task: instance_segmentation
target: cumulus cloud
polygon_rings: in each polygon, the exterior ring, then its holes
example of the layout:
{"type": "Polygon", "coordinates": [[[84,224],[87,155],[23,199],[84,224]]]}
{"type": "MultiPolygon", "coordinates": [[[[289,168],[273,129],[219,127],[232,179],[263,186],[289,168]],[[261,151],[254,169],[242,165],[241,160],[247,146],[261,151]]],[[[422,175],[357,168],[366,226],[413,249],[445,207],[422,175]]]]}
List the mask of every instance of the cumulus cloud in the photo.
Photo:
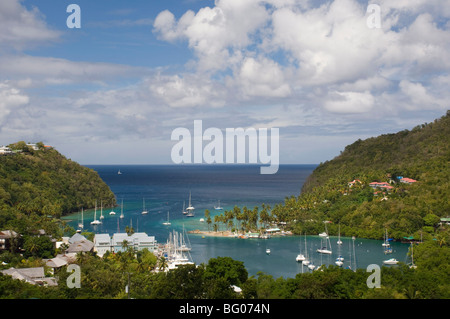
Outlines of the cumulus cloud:
{"type": "Polygon", "coordinates": [[[59,39],[61,33],[48,27],[45,22],[44,18],[36,7],[28,11],[19,1],[13,0],[5,0],[0,2],[0,52],[8,48],[13,48],[17,50],[20,50],[51,41],[55,41],[59,39]]]}
{"type": "Polygon", "coordinates": [[[0,131],[7,120],[9,115],[17,109],[29,103],[29,97],[20,92],[17,88],[13,87],[7,82],[0,82],[0,131]]]}

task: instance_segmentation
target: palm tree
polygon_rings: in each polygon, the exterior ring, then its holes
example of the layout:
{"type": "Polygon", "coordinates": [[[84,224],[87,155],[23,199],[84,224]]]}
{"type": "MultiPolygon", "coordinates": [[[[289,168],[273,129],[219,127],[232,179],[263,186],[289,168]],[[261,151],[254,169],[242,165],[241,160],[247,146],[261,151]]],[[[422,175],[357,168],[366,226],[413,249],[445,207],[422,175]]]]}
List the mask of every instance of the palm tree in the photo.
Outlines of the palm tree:
{"type": "Polygon", "coordinates": [[[165,271],[165,270],[168,266],[167,259],[163,256],[161,256],[159,260],[159,269],[163,271],[165,271]]]}

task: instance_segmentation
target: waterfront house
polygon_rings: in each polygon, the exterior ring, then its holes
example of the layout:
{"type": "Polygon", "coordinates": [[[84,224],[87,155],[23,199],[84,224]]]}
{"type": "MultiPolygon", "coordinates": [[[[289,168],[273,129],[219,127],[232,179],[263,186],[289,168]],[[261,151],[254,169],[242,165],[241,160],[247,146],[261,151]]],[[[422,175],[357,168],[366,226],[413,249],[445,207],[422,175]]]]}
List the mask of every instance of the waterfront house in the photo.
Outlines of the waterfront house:
{"type": "Polygon", "coordinates": [[[156,252],[157,248],[157,244],[156,240],[154,236],[149,236],[145,233],[141,232],[142,233],[136,233],[129,235],[126,233],[117,233],[113,234],[112,241],[113,252],[126,251],[127,247],[134,248],[137,252],[146,248],[151,252],[156,252]],[[123,244],[126,243],[126,245],[123,244]]]}
{"type": "Polygon", "coordinates": [[[96,234],[94,238],[94,249],[97,253],[97,255],[102,256],[108,251],[115,253],[119,252],[123,252],[127,250],[127,248],[132,248],[137,251],[140,251],[146,248],[151,252],[156,253],[158,248],[156,240],[154,236],[148,236],[145,232],[140,232],[129,235],[126,233],[114,233],[112,237],[109,236],[109,234],[96,234]]]}
{"type": "Polygon", "coordinates": [[[107,234],[96,234],[94,238],[94,250],[97,254],[98,256],[102,257],[107,251],[112,252],[113,252],[111,242],[111,237],[107,234]]]}

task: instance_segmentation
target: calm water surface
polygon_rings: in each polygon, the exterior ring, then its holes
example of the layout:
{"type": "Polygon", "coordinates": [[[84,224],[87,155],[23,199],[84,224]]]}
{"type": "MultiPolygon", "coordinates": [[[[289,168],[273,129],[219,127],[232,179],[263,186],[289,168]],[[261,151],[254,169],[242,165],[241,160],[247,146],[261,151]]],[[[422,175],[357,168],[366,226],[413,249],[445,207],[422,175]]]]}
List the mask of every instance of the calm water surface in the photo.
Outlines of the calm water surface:
{"type": "MultiPolygon", "coordinates": [[[[125,226],[133,226],[136,231],[145,232],[156,237],[158,242],[165,243],[171,230],[207,229],[206,223],[199,222],[208,208],[213,216],[216,212],[213,207],[219,204],[226,210],[235,206],[260,207],[262,203],[273,205],[284,201],[285,197],[299,195],[301,186],[317,165],[281,165],[277,174],[271,175],[259,175],[259,166],[245,165],[123,165],[116,166],[103,165],[91,166],[109,186],[115,194],[119,205],[123,199],[124,219],[119,219],[120,207],[113,208],[104,203],[102,225],[96,226],[89,225],[94,216],[94,210],[84,211],[84,228],[95,233],[105,233],[124,232],[125,226]],[[187,217],[182,214],[183,204],[187,207],[190,193],[196,217],[187,217]],[[148,215],[142,215],[144,199],[148,215]],[[171,226],[161,224],[167,220],[168,212],[171,226]],[[109,215],[112,209],[117,215],[109,215]]],[[[188,238],[192,246],[191,257],[198,264],[218,256],[229,256],[237,260],[243,261],[250,275],[255,275],[259,270],[276,277],[293,277],[298,273],[309,271],[294,260],[299,252],[305,253],[305,240],[303,236],[274,237],[269,239],[244,239],[212,237],[190,234],[188,238]],[[266,254],[267,247],[271,249],[271,255],[266,254]]],[[[339,248],[336,243],[337,237],[330,236],[333,255],[322,255],[315,251],[321,244],[320,236],[306,236],[307,252],[315,265],[334,264],[340,248],[340,254],[345,258],[344,267],[349,266],[363,268],[370,264],[381,264],[384,259],[394,258],[407,263],[408,244],[392,243],[393,253],[388,255],[383,254],[382,241],[355,238],[353,250],[353,242],[351,238],[341,238],[343,243],[339,248]]],[[[72,226],[76,228],[80,215],[75,214],[68,217],[72,226]]],[[[97,211],[97,218],[100,218],[100,207],[97,211]]]]}

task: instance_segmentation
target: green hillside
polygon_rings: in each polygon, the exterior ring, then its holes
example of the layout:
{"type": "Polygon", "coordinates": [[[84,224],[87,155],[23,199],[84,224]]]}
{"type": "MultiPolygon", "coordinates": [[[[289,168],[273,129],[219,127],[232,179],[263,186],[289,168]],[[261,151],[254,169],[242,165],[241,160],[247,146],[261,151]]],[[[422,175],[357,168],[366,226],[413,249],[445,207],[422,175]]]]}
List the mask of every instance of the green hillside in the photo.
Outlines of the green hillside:
{"type": "Polygon", "coordinates": [[[413,236],[417,239],[421,236],[435,236],[441,218],[450,216],[449,185],[450,175],[450,110],[446,115],[435,121],[393,134],[387,134],[365,140],[359,140],[345,148],[339,156],[318,166],[305,183],[299,197],[288,198],[283,205],[277,205],[272,212],[279,221],[290,221],[290,227],[295,232],[316,233],[324,229],[323,221],[331,221],[328,227],[330,234],[336,234],[339,223],[342,235],[372,238],[382,238],[384,231],[388,228],[389,235],[397,239],[413,236]],[[368,185],[372,182],[387,182],[393,188],[389,189],[380,188],[374,189],[368,185]],[[411,185],[399,182],[401,176],[417,180],[411,185]],[[360,181],[351,186],[348,183],[356,179],[360,181]]]}
{"type": "Polygon", "coordinates": [[[102,200],[110,204],[115,204],[115,197],[109,188],[102,180],[96,172],[64,157],[57,150],[44,147],[43,143],[38,143],[39,150],[33,150],[22,141],[8,146],[14,151],[14,155],[0,156],[0,229],[14,229],[20,232],[28,233],[35,228],[42,228],[49,227],[47,221],[57,219],[63,215],[78,211],[81,207],[88,208],[94,207],[96,200],[102,200]]]}

